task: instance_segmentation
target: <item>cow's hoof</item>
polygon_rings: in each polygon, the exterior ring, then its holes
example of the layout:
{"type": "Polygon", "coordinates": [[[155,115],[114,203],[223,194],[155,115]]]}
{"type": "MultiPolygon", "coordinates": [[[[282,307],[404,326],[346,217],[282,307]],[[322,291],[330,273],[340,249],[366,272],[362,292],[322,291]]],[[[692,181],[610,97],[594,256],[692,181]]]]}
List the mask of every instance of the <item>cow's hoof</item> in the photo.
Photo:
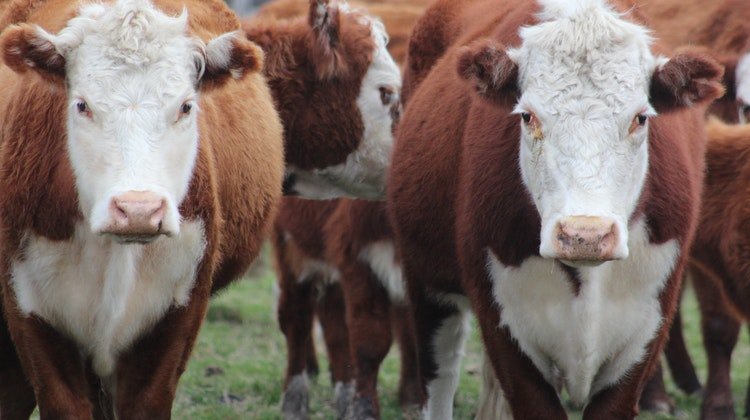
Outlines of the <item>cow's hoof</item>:
{"type": "Polygon", "coordinates": [[[701,420],[732,420],[736,419],[736,417],[733,405],[727,406],[710,406],[704,405],[701,410],[701,420]]]}
{"type": "Polygon", "coordinates": [[[674,400],[670,396],[663,392],[658,392],[653,394],[648,395],[644,393],[641,397],[640,403],[640,410],[658,414],[673,414],[676,407],[674,400]]]}
{"type": "Polygon", "coordinates": [[[285,420],[307,420],[309,416],[309,383],[306,375],[297,375],[291,379],[282,397],[282,415],[285,420]]]}
{"type": "Polygon", "coordinates": [[[399,404],[403,410],[405,409],[421,405],[422,401],[421,395],[419,387],[416,383],[405,385],[400,385],[398,394],[399,404]]]}
{"type": "Polygon", "coordinates": [[[355,391],[353,383],[349,383],[337,382],[334,389],[334,402],[338,420],[345,418],[348,408],[353,398],[355,391]]]}
{"type": "Polygon", "coordinates": [[[347,420],[374,420],[378,418],[376,414],[373,402],[369,397],[354,397],[349,406],[345,418],[347,420]]]}

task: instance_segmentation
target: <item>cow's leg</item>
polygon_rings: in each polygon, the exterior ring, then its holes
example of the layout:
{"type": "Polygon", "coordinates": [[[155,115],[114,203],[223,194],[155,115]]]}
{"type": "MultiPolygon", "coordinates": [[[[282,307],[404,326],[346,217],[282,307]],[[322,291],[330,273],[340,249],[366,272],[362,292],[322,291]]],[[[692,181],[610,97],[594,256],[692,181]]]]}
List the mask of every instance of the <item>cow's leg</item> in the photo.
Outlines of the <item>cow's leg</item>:
{"type": "Polygon", "coordinates": [[[379,418],[379,406],[377,388],[377,378],[380,366],[392,345],[392,333],[389,312],[390,305],[387,293],[368,266],[360,262],[352,262],[343,269],[342,285],[345,293],[347,306],[346,319],[350,334],[350,350],[354,364],[356,392],[347,412],[347,419],[358,419],[379,418]]]}
{"type": "Polygon", "coordinates": [[[459,382],[461,361],[464,354],[463,350],[468,331],[468,311],[449,304],[439,304],[424,296],[414,296],[417,293],[409,293],[412,300],[420,362],[419,367],[421,379],[427,398],[424,408],[424,418],[439,420],[448,420],[453,418],[453,406],[455,393],[459,382]]]}
{"type": "Polygon", "coordinates": [[[184,371],[205,315],[210,295],[211,282],[209,270],[205,264],[199,272],[195,285],[185,306],[171,307],[152,329],[119,357],[114,379],[113,399],[117,418],[139,420],[143,419],[156,420],[170,418],[176,389],[180,376],[184,371]]]}
{"type": "Polygon", "coordinates": [[[20,419],[28,419],[36,405],[33,388],[27,380],[22,368],[9,334],[7,326],[4,319],[0,317],[0,418],[13,420],[20,419]]]}
{"type": "Polygon", "coordinates": [[[353,369],[349,349],[349,334],[345,318],[346,309],[341,284],[336,283],[326,286],[318,303],[316,310],[322,328],[330,366],[331,382],[334,386],[334,396],[338,418],[343,418],[353,394],[353,369]]]}
{"type": "MultiPolygon", "coordinates": [[[[475,302],[474,306],[485,346],[486,361],[484,366],[482,394],[476,420],[543,419],[557,420],[568,418],[554,387],[548,383],[530,359],[518,347],[507,328],[501,328],[498,308],[491,300],[491,293],[483,293],[478,287],[474,297],[475,302]],[[529,399],[527,395],[534,395],[534,399],[529,399]]],[[[487,285],[492,284],[487,280],[487,285]]]]}
{"type": "Polygon", "coordinates": [[[287,267],[281,266],[279,276],[280,295],[278,303],[278,321],[286,340],[287,354],[287,363],[282,400],[282,412],[284,419],[307,419],[309,406],[309,380],[306,372],[309,356],[308,351],[313,348],[312,339],[313,324],[317,292],[316,287],[320,279],[317,275],[306,279],[300,279],[287,267]]]}
{"type": "Polygon", "coordinates": [[[723,298],[717,289],[713,288],[710,280],[706,280],[702,273],[694,277],[694,282],[701,309],[701,323],[704,345],[708,361],[708,377],[706,383],[703,402],[701,409],[701,416],[705,419],[730,419],[735,418],[731,387],[731,356],[738,339],[741,325],[738,319],[731,313],[727,312],[723,298]]]}
{"type": "Polygon", "coordinates": [[[310,330],[310,336],[307,341],[308,341],[308,347],[306,351],[307,356],[306,369],[309,378],[314,382],[316,381],[319,374],[319,367],[317,359],[317,355],[313,335],[313,329],[310,330]]]}
{"type": "MultiPolygon", "coordinates": [[[[92,419],[92,405],[88,397],[89,389],[83,360],[75,343],[60,334],[43,320],[35,316],[22,316],[6,293],[4,305],[11,305],[13,310],[6,311],[6,317],[17,353],[24,368],[24,372],[28,372],[36,393],[41,418],[60,419],[92,419]]],[[[11,361],[10,380],[14,380],[20,389],[10,391],[2,397],[2,418],[27,418],[33,408],[33,395],[29,394],[28,384],[24,380],[14,361],[11,361]],[[20,397],[14,404],[10,402],[10,398],[14,393],[20,397]],[[10,409],[6,411],[6,402],[10,404],[10,409]]]]}
{"type": "Polygon", "coordinates": [[[641,395],[639,403],[640,409],[658,413],[671,413],[675,407],[674,400],[667,394],[663,378],[663,371],[661,363],[659,362],[653,374],[646,384],[641,395]]]}
{"type": "Polygon", "coordinates": [[[399,388],[398,394],[400,406],[406,411],[410,411],[416,407],[421,403],[422,396],[420,391],[419,376],[419,372],[417,368],[418,358],[415,328],[411,310],[406,304],[393,304],[391,312],[391,323],[399,345],[401,360],[401,364],[399,388]]]}
{"type": "Polygon", "coordinates": [[[702,388],[698,378],[684,339],[683,326],[679,307],[670,329],[668,341],[664,352],[673,378],[678,387],[688,395],[694,395],[699,394],[702,388]]]}

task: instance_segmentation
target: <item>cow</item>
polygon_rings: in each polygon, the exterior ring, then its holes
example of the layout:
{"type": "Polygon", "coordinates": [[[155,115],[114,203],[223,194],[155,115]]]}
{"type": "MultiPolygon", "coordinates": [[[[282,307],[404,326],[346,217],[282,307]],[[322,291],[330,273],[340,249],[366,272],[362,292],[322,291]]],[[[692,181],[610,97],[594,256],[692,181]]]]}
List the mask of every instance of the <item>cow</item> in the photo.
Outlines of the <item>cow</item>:
{"type": "MultiPolygon", "coordinates": [[[[359,253],[369,242],[384,239],[390,234],[383,204],[364,202],[316,202],[289,198],[282,201],[281,209],[274,228],[273,242],[280,289],[278,308],[279,323],[287,341],[287,360],[282,411],[286,418],[306,417],[308,408],[308,377],[317,373],[317,364],[311,336],[313,321],[316,314],[321,324],[329,356],[338,416],[344,416],[349,407],[349,417],[361,418],[379,413],[376,388],[378,368],[390,347],[392,338],[388,313],[395,313],[393,325],[402,348],[402,380],[398,397],[403,406],[412,406],[419,402],[418,388],[415,383],[415,349],[411,325],[404,305],[396,305],[391,309],[389,296],[383,293],[379,275],[374,274],[356,257],[348,258],[349,253],[359,253]],[[351,383],[354,376],[356,385],[355,404],[348,405],[355,387],[351,383]],[[344,320],[358,328],[348,330],[344,320]],[[342,292],[349,304],[343,305],[342,292]]],[[[398,4],[376,6],[350,3],[352,10],[387,11],[382,17],[388,28],[388,49],[399,62],[403,62],[408,34],[418,15],[414,7],[398,4]]],[[[300,25],[309,28],[299,17],[305,12],[302,3],[281,0],[267,4],[245,26],[251,40],[258,42],[270,53],[274,50],[272,43],[279,39],[272,29],[266,29],[268,43],[259,40],[256,31],[247,30],[261,21],[268,27],[300,25]],[[282,21],[272,24],[273,19],[282,21]]],[[[398,85],[384,90],[383,105],[393,107],[391,125],[395,125],[399,112],[398,85]]],[[[284,98],[285,89],[279,88],[276,95],[278,103],[289,103],[284,98]]],[[[314,130],[299,129],[298,136],[314,130]]],[[[268,70],[273,87],[273,74],[280,72],[268,70]]],[[[385,283],[390,284],[389,274],[383,274],[385,283]]],[[[317,13],[317,8],[310,8],[308,14],[317,13]]],[[[400,285],[400,279],[394,279],[396,286],[400,285]]],[[[295,33],[306,34],[302,28],[295,33]]],[[[404,301],[402,292],[398,302],[404,301]]],[[[328,90],[320,95],[331,95],[328,90]]],[[[308,22],[317,20],[309,17],[308,22]]]]}
{"type": "Polygon", "coordinates": [[[266,75],[284,125],[287,169],[284,184],[285,194],[317,199],[327,199],[345,196],[369,199],[382,199],[384,195],[385,177],[393,145],[392,123],[400,108],[398,97],[401,83],[399,70],[386,49],[387,34],[381,22],[349,8],[346,4],[331,6],[327,0],[309,0],[307,16],[291,20],[269,18],[262,14],[243,21],[243,28],[247,38],[261,46],[266,54],[266,75]]]}
{"type": "Polygon", "coordinates": [[[225,283],[243,273],[258,254],[275,215],[284,173],[282,126],[269,89],[260,72],[264,58],[261,49],[241,36],[239,19],[219,0],[118,0],[110,3],[63,0],[12,0],[0,18],[4,28],[0,41],[0,126],[0,232],[0,280],[4,318],[0,328],[0,413],[3,419],[27,419],[37,404],[42,418],[94,418],[169,419],[176,388],[202,323],[213,283],[225,283]]]}
{"type": "MultiPolygon", "coordinates": [[[[703,341],[708,360],[708,375],[701,411],[701,418],[735,418],[730,379],[731,354],[737,342],[741,325],[750,321],[750,281],[747,252],[750,242],[747,235],[750,218],[747,205],[747,188],[750,165],[747,159],[750,148],[750,127],[743,125],[731,126],[712,117],[707,126],[708,140],[706,158],[706,174],[700,223],[690,255],[690,272],[701,312],[701,327],[704,337],[703,341]]],[[[750,412],[750,396],[745,401],[745,416],[750,412]]]]}
{"type": "Polygon", "coordinates": [[[631,0],[632,4],[647,18],[649,25],[661,41],[674,49],[684,45],[703,46],[725,66],[724,81],[727,93],[712,104],[710,112],[731,123],[750,123],[750,12],[744,0],[719,0],[708,2],[697,0],[661,0],[657,1],[639,0],[631,0]]]}
{"type": "Polygon", "coordinates": [[[493,418],[567,418],[558,393],[564,387],[575,404],[585,405],[583,418],[632,418],[638,413],[637,398],[666,338],[698,216],[703,170],[705,104],[722,94],[722,67],[707,55],[688,51],[666,59],[667,49],[655,43],[643,21],[625,2],[598,0],[564,1],[437,0],[418,21],[410,41],[403,90],[407,105],[400,121],[387,188],[387,205],[416,326],[422,382],[428,397],[423,411],[427,418],[450,419],[470,309],[476,314],[498,392],[482,401],[495,407],[493,418]]]}

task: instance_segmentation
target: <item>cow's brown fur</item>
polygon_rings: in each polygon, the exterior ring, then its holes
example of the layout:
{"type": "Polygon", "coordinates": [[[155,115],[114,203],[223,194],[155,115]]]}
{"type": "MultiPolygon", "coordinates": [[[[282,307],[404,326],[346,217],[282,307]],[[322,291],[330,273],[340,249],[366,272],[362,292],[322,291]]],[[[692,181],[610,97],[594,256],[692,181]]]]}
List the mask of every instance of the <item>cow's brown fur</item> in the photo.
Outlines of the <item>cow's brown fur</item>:
{"type": "MultiPolygon", "coordinates": [[[[205,312],[212,284],[225,284],[244,271],[257,254],[275,213],[283,170],[282,129],[267,86],[258,72],[246,74],[242,79],[215,86],[200,96],[199,130],[202,134],[198,156],[188,195],[179,208],[184,220],[203,219],[207,243],[188,305],[172,309],[118,357],[114,379],[116,384],[115,409],[119,418],[169,418],[177,382],[184,369],[205,312]]],[[[88,361],[81,360],[76,345],[36,316],[24,317],[19,311],[9,284],[9,270],[12,262],[23,254],[23,236],[27,231],[54,240],[70,240],[75,222],[80,220],[73,175],[65,149],[64,107],[66,102],[64,86],[44,80],[31,71],[18,75],[4,65],[0,69],[0,113],[2,117],[0,190],[4,198],[0,206],[2,221],[2,284],[4,313],[7,322],[2,325],[2,382],[0,386],[0,409],[4,418],[26,418],[34,406],[34,397],[21,372],[13,347],[6,345],[8,327],[26,377],[35,390],[42,417],[57,418],[90,418],[102,415],[98,379],[93,380],[88,361]]],[[[189,31],[205,40],[240,27],[239,21],[221,1],[157,0],[156,6],[171,14],[179,14],[184,6],[189,9],[189,31]]],[[[77,2],[60,0],[40,1],[14,0],[2,18],[5,24],[24,22],[38,24],[48,31],[57,33],[74,13],[77,2]]],[[[256,46],[244,41],[235,45],[255,52],[258,65],[261,59],[256,46]]]]}
{"type": "Polygon", "coordinates": [[[711,112],[719,116],[726,121],[735,123],[739,120],[735,91],[735,69],[739,56],[750,52],[750,10],[744,0],[718,0],[709,2],[698,0],[631,0],[632,4],[645,16],[656,37],[670,47],[675,48],[685,45],[704,46],[726,66],[724,77],[724,83],[727,88],[726,94],[712,105],[711,112]]]}
{"type": "MultiPolygon", "coordinates": [[[[362,8],[372,15],[378,17],[385,23],[389,36],[389,43],[388,48],[392,56],[397,63],[404,63],[408,44],[408,37],[414,22],[418,19],[426,6],[432,0],[361,0],[346,2],[354,9],[362,8]]],[[[304,2],[297,0],[275,0],[262,6],[254,16],[253,20],[284,19],[292,19],[304,15],[307,10],[307,6],[304,2]]]]}
{"type": "Polygon", "coordinates": [[[703,198],[701,222],[691,254],[691,275],[701,309],[704,344],[709,362],[709,371],[701,414],[706,418],[730,418],[734,412],[730,380],[730,363],[732,351],[737,342],[741,324],[750,321],[750,239],[750,195],[748,189],[750,174],[750,127],[745,125],[731,126],[714,119],[709,122],[707,129],[709,140],[706,157],[707,173],[703,198]]]}
{"type": "MultiPolygon", "coordinates": [[[[433,379],[436,366],[430,355],[429,343],[437,325],[454,312],[430,299],[432,293],[467,293],[481,326],[484,342],[515,418],[565,418],[565,414],[554,389],[516,345],[507,328],[497,330],[501,315],[493,300],[492,284],[486,271],[486,248],[490,248],[503,264],[515,266],[539,251],[538,215],[518,175],[517,163],[519,128],[519,117],[509,115],[511,108],[502,101],[490,102],[473,94],[465,81],[460,80],[455,67],[461,46],[488,35],[499,44],[518,45],[517,27],[534,23],[533,15],[538,6],[534,3],[488,0],[439,0],[420,19],[411,38],[404,90],[409,104],[401,124],[388,186],[388,202],[417,324],[422,376],[433,379]]],[[[652,243],[662,243],[674,238],[681,242],[683,255],[660,296],[662,314],[666,321],[648,347],[648,356],[617,385],[595,394],[584,412],[584,418],[632,418],[637,412],[636,404],[646,373],[653,368],[674,310],[686,253],[696,225],[701,186],[703,147],[701,109],[664,114],[650,121],[650,169],[638,212],[647,217],[652,243]]],[[[713,64],[706,73],[711,98],[721,93],[714,81],[722,72],[713,64]]],[[[676,98],[651,97],[664,106],[676,98]]],[[[656,77],[654,84],[665,83],[669,78],[656,77]]],[[[628,5],[613,1],[622,12],[628,5]]]]}

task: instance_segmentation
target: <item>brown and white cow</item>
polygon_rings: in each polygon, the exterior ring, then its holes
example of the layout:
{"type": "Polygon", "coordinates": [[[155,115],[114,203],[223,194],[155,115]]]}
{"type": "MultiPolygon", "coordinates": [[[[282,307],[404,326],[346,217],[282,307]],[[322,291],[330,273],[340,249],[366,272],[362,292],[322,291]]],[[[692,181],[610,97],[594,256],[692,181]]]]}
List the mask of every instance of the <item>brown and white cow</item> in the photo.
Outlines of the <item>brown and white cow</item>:
{"type": "Polygon", "coordinates": [[[400,126],[388,184],[387,201],[416,322],[421,374],[427,390],[426,418],[451,418],[469,308],[477,315],[488,357],[501,386],[495,418],[566,418],[558,392],[564,387],[574,402],[585,405],[584,418],[631,418],[636,415],[638,395],[663,343],[674,310],[686,257],[697,221],[703,170],[703,109],[690,107],[721,95],[721,67],[704,55],[685,53],[666,60],[641,22],[623,2],[598,0],[563,1],[438,0],[415,26],[404,80],[423,80],[411,92],[400,126]]]}
{"type": "MultiPolygon", "coordinates": [[[[348,415],[358,418],[377,414],[377,378],[378,368],[390,347],[392,338],[388,312],[398,313],[393,325],[402,344],[403,368],[399,399],[405,406],[418,403],[418,387],[413,383],[416,377],[413,335],[403,305],[390,310],[390,296],[384,292],[378,274],[373,273],[358,257],[347,258],[350,253],[358,254],[366,244],[389,237],[389,232],[383,204],[364,202],[313,202],[295,199],[287,199],[282,202],[281,210],[275,224],[274,245],[281,294],[278,306],[279,322],[287,341],[287,367],[282,411],[286,417],[306,417],[308,404],[308,375],[318,370],[311,338],[313,319],[317,315],[323,328],[339,412],[343,416],[352,395],[352,370],[356,376],[357,397],[348,415]],[[343,288],[350,310],[346,313],[341,295],[343,288]],[[349,325],[356,325],[350,335],[344,322],[345,317],[349,325]],[[354,366],[349,359],[350,336],[354,366]],[[326,255],[326,248],[330,249],[331,255],[326,255]]],[[[390,12],[381,16],[388,28],[389,41],[388,48],[402,62],[408,33],[418,16],[413,6],[383,4],[378,8],[367,4],[366,11],[390,12]]],[[[269,3],[245,27],[258,22],[266,22],[266,27],[272,27],[268,20],[292,18],[306,12],[301,3],[282,0],[269,3]]],[[[383,106],[398,106],[398,89],[383,89],[383,106]]],[[[289,90],[281,88],[274,91],[279,103],[288,103],[283,94],[289,90]]],[[[400,278],[391,280],[390,274],[384,274],[384,282],[400,287],[400,278]]],[[[354,31],[341,31],[338,37],[344,44],[354,31]]],[[[321,92],[321,100],[326,100],[325,95],[332,95],[337,91],[331,89],[321,92]]],[[[394,125],[399,109],[394,107],[390,123],[394,125]]],[[[268,39],[272,42],[280,38],[267,29],[268,39]]],[[[306,26],[300,19],[282,24],[306,26]]],[[[352,3],[348,6],[356,10],[363,5],[352,3]]],[[[260,43],[273,52],[272,43],[260,43]]],[[[298,136],[304,135],[306,130],[300,129],[298,136]]],[[[270,78],[278,71],[269,70],[270,78]]],[[[309,13],[316,13],[318,8],[311,8],[309,13]]],[[[404,301],[401,286],[400,302],[404,301]]]]}
{"type": "Polygon", "coordinates": [[[7,26],[0,37],[0,50],[5,65],[0,66],[0,168],[1,277],[4,317],[0,334],[0,413],[3,419],[27,418],[37,403],[42,418],[105,418],[150,419],[169,418],[177,382],[185,366],[203,318],[213,283],[225,283],[244,272],[257,254],[274,216],[283,177],[283,131],[269,90],[260,72],[263,51],[240,35],[238,18],[220,0],[123,0],[100,2],[13,0],[0,19],[7,26]]]}
{"type": "Polygon", "coordinates": [[[703,46],[725,65],[724,82],[726,89],[726,94],[712,104],[711,111],[727,122],[750,122],[750,11],[745,0],[716,0],[708,2],[700,0],[629,0],[648,20],[649,25],[654,31],[656,37],[673,49],[684,45],[703,46]]]}
{"type": "Polygon", "coordinates": [[[277,20],[261,14],[243,23],[243,28],[248,38],[261,46],[266,54],[264,73],[268,79],[284,126],[287,168],[284,186],[286,193],[307,198],[327,199],[345,196],[372,199],[383,199],[386,173],[393,145],[392,125],[399,108],[398,94],[401,85],[400,72],[386,48],[388,36],[382,23],[350,8],[346,3],[329,5],[329,0],[309,0],[307,16],[291,20],[277,20]]]}
{"type": "MultiPolygon", "coordinates": [[[[701,324],[708,361],[708,375],[700,417],[710,419],[722,419],[735,418],[730,378],[731,354],[737,342],[741,325],[750,321],[750,262],[748,229],[750,222],[748,186],[750,181],[750,126],[744,125],[731,126],[714,119],[707,126],[709,141],[707,145],[706,162],[706,175],[700,223],[691,252],[690,272],[701,310],[701,324]]],[[[746,417],[750,406],[750,398],[745,403],[746,417]]]]}

